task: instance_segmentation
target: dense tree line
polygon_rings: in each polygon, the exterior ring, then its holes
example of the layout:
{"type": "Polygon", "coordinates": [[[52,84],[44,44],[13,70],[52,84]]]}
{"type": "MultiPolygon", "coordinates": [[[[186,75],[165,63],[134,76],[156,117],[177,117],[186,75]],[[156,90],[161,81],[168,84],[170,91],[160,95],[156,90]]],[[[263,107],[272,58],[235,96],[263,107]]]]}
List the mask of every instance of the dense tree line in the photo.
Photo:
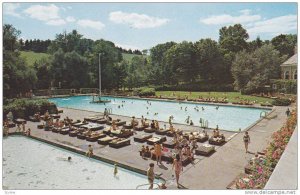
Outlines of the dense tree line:
{"type": "Polygon", "coordinates": [[[297,41],[297,35],[279,35],[270,40],[263,41],[258,37],[252,41],[248,41],[249,36],[246,30],[239,24],[223,27],[219,31],[219,40],[215,41],[211,39],[201,39],[195,42],[184,41],[179,43],[169,42],[156,45],[149,50],[137,51],[125,50],[106,40],[93,40],[85,38],[75,30],[69,33],[63,33],[57,34],[55,39],[43,41],[33,40],[30,44],[18,39],[20,32],[11,25],[4,25],[3,31],[4,61],[3,69],[4,87],[4,94],[9,97],[31,89],[47,89],[51,87],[70,88],[76,88],[87,87],[91,88],[98,87],[99,59],[101,64],[102,88],[107,90],[148,86],[159,87],[163,89],[167,87],[186,90],[218,90],[233,89],[251,93],[262,89],[264,85],[268,84],[270,79],[279,78],[279,65],[294,53],[297,41]],[[27,47],[29,50],[46,52],[51,54],[49,58],[45,58],[35,63],[33,68],[27,66],[25,60],[20,57],[19,51],[27,47]],[[122,53],[138,54],[129,61],[123,60],[122,53]]]}

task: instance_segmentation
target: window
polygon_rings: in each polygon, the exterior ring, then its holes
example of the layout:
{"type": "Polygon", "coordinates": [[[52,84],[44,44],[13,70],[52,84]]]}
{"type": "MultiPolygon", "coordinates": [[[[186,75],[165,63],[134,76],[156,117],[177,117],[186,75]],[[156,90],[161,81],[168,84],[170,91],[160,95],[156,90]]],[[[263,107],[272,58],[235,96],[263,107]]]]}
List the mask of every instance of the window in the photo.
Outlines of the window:
{"type": "Polygon", "coordinates": [[[289,71],[285,71],[284,75],[284,79],[289,79],[289,71]]]}
{"type": "Polygon", "coordinates": [[[296,80],[297,80],[297,69],[296,71],[295,69],[293,78],[296,80]]]}

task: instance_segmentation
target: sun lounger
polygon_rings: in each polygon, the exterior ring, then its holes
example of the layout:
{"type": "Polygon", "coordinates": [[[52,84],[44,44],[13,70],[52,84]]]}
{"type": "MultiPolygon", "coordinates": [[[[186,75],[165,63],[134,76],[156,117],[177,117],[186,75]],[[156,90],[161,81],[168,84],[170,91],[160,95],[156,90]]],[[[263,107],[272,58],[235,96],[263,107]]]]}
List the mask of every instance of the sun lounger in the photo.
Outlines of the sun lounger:
{"type": "Polygon", "coordinates": [[[152,135],[150,134],[140,134],[142,135],[138,135],[134,137],[134,141],[143,143],[147,141],[148,139],[152,137],[152,135]]]}
{"type": "Polygon", "coordinates": [[[94,142],[101,138],[104,138],[106,135],[102,132],[98,132],[96,133],[95,133],[91,135],[86,137],[86,140],[92,142],[94,142]]]}
{"type": "Polygon", "coordinates": [[[132,129],[134,127],[130,124],[125,124],[124,123],[123,128],[128,129],[132,129]]]}
{"type": "MultiPolygon", "coordinates": [[[[170,137],[174,137],[174,132],[170,131],[169,131],[165,133],[167,134],[166,135],[170,137]]],[[[180,135],[184,132],[181,130],[179,131],[175,131],[180,135]]]]}
{"type": "Polygon", "coordinates": [[[84,129],[75,129],[77,130],[73,130],[69,132],[69,136],[72,137],[76,137],[78,133],[82,132],[84,129]]]}
{"type": "Polygon", "coordinates": [[[158,129],[160,130],[156,130],[155,133],[159,135],[166,135],[169,130],[167,129],[158,129]]]}
{"type": "Polygon", "coordinates": [[[37,118],[33,116],[29,116],[29,121],[36,122],[40,122],[40,119],[37,118]]]}
{"type": "Polygon", "coordinates": [[[209,140],[209,144],[220,146],[225,144],[226,141],[224,140],[226,139],[216,138],[211,137],[209,140]]]}
{"type": "Polygon", "coordinates": [[[81,122],[73,124],[74,127],[81,127],[83,125],[88,124],[86,123],[81,122]]]}
{"type": "Polygon", "coordinates": [[[196,134],[195,138],[197,141],[202,143],[207,141],[209,138],[209,137],[206,133],[206,135],[202,133],[201,133],[197,135],[196,134]]]}
{"type": "Polygon", "coordinates": [[[163,152],[162,154],[162,158],[161,156],[162,161],[167,161],[165,162],[173,163],[174,157],[173,153],[169,151],[167,152],[163,152]]]}
{"type": "Polygon", "coordinates": [[[121,126],[126,124],[126,121],[120,121],[116,122],[116,124],[117,126],[121,126]]]}
{"type": "Polygon", "coordinates": [[[90,116],[92,117],[87,117],[83,119],[86,121],[96,123],[97,120],[103,119],[103,117],[95,116],[90,116]]]}
{"type": "Polygon", "coordinates": [[[213,153],[215,152],[215,146],[210,145],[206,144],[205,144],[201,146],[196,149],[195,152],[196,155],[209,156],[213,153]]]}
{"type": "Polygon", "coordinates": [[[164,136],[162,137],[157,136],[150,138],[147,140],[147,144],[152,145],[154,145],[156,143],[161,143],[166,141],[166,137],[164,136]]]}
{"type": "Polygon", "coordinates": [[[16,127],[16,124],[14,122],[10,121],[8,123],[8,127],[11,128],[16,127]]]}
{"type": "Polygon", "coordinates": [[[40,124],[38,125],[37,126],[38,129],[43,129],[45,125],[41,124],[40,124]]]}
{"type": "Polygon", "coordinates": [[[79,132],[76,137],[79,139],[86,139],[86,138],[88,135],[89,131],[88,130],[84,130],[86,131],[79,132]]]}
{"type": "Polygon", "coordinates": [[[169,141],[164,141],[166,142],[162,143],[163,147],[170,148],[174,149],[176,144],[176,143],[171,140],[167,140],[169,141]]]}
{"type": "Polygon", "coordinates": [[[133,129],[137,131],[142,131],[147,127],[143,126],[137,125],[139,126],[135,126],[133,129]]]}
{"type": "Polygon", "coordinates": [[[149,133],[154,133],[155,131],[155,129],[150,128],[152,127],[148,127],[144,129],[144,132],[149,133]]]}
{"type": "Polygon", "coordinates": [[[64,128],[59,131],[59,133],[63,135],[65,135],[70,134],[68,133],[72,130],[69,128],[64,128]]]}
{"type": "Polygon", "coordinates": [[[130,140],[128,139],[120,138],[115,140],[114,140],[109,143],[109,146],[113,148],[119,148],[130,145],[130,140]]]}
{"type": "Polygon", "coordinates": [[[182,162],[182,166],[187,166],[190,162],[191,164],[191,159],[187,156],[186,155],[182,155],[181,162],[182,162]]]}
{"type": "Polygon", "coordinates": [[[57,133],[62,129],[58,127],[57,127],[53,127],[51,131],[55,133],[57,133]]]}
{"type": "Polygon", "coordinates": [[[96,119],[96,123],[101,124],[106,124],[107,120],[108,119],[103,119],[105,118],[97,120],[96,119]]]}
{"type": "Polygon", "coordinates": [[[112,134],[120,138],[127,138],[133,135],[133,131],[129,129],[121,129],[123,130],[111,131],[112,134]]]}
{"type": "Polygon", "coordinates": [[[119,138],[115,137],[107,136],[102,138],[101,138],[97,140],[98,144],[105,145],[109,144],[110,141],[111,143],[111,141],[119,138]]]}
{"type": "Polygon", "coordinates": [[[89,129],[93,131],[104,129],[104,126],[96,123],[87,123],[89,124],[81,125],[82,128],[89,129]]]}
{"type": "Polygon", "coordinates": [[[51,117],[55,119],[59,119],[61,116],[57,114],[50,114],[51,117]]]}
{"type": "Polygon", "coordinates": [[[27,123],[26,120],[19,118],[15,120],[16,125],[17,124],[20,124],[25,123],[26,124],[27,123]]]}

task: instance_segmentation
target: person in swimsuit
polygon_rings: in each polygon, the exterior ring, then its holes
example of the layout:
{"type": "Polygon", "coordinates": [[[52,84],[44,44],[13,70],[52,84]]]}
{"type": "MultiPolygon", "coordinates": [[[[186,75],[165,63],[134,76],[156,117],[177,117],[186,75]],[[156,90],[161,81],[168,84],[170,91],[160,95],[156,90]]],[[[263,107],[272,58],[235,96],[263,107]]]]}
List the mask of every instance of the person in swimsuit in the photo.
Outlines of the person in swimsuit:
{"type": "Polygon", "coordinates": [[[177,153],[176,157],[173,162],[172,170],[175,169],[175,173],[176,177],[177,186],[179,189],[179,177],[182,170],[183,172],[183,168],[181,162],[180,155],[178,154],[177,153]]]}
{"type": "Polygon", "coordinates": [[[155,152],[157,164],[158,164],[159,161],[161,165],[162,148],[161,144],[157,143],[155,146],[155,152]]]}
{"type": "Polygon", "coordinates": [[[93,149],[91,145],[89,145],[88,148],[88,152],[85,154],[90,158],[93,154],[93,149]]]}
{"type": "Polygon", "coordinates": [[[154,177],[154,163],[150,163],[149,166],[148,171],[147,169],[147,174],[149,185],[150,183],[149,189],[153,189],[154,177]]]}
{"type": "Polygon", "coordinates": [[[250,142],[250,137],[247,131],[246,131],[244,136],[243,139],[245,145],[246,153],[248,153],[248,146],[250,142]]]}

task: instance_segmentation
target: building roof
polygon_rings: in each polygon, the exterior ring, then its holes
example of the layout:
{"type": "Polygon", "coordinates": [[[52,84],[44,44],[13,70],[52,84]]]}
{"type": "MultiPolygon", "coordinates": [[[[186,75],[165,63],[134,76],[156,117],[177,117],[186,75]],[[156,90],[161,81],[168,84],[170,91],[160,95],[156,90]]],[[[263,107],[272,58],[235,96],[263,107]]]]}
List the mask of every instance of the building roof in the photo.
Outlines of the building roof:
{"type": "Polygon", "coordinates": [[[295,66],[297,66],[298,59],[297,54],[295,54],[286,61],[282,64],[280,65],[283,66],[292,66],[290,65],[295,66]]]}

